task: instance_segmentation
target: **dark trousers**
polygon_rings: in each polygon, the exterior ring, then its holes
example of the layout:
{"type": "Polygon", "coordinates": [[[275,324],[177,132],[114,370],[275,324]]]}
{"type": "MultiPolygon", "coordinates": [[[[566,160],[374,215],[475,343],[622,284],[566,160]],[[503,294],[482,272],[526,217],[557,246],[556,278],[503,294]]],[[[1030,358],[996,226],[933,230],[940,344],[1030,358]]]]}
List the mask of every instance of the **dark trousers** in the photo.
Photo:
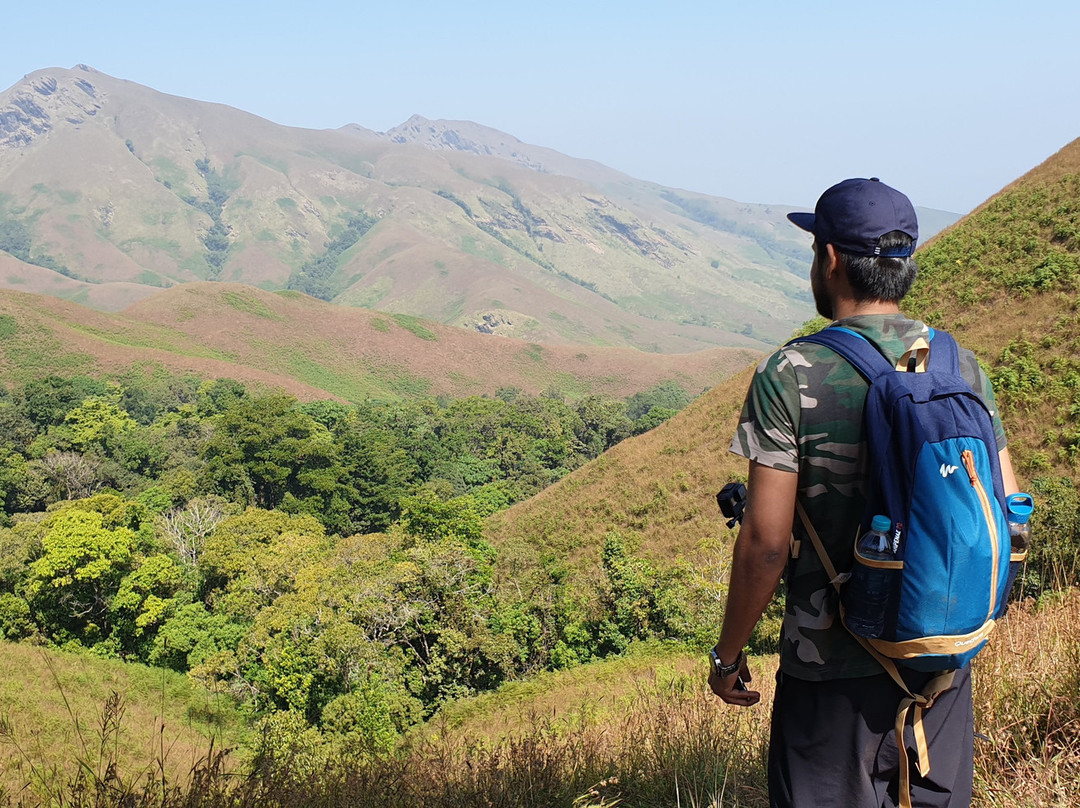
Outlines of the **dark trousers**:
{"type": "MultiPolygon", "coordinates": [[[[779,674],[772,716],[768,771],[770,805],[776,808],[826,808],[893,808],[898,805],[899,759],[893,726],[903,693],[887,674],[863,678],[810,682],[779,674]]],[[[927,778],[919,776],[910,719],[907,725],[905,739],[910,761],[912,806],[957,808],[971,805],[973,769],[973,724],[970,669],[957,671],[953,689],[941,694],[923,718],[931,766],[927,778]]],[[[923,683],[921,675],[908,683],[917,686],[923,683]]]]}

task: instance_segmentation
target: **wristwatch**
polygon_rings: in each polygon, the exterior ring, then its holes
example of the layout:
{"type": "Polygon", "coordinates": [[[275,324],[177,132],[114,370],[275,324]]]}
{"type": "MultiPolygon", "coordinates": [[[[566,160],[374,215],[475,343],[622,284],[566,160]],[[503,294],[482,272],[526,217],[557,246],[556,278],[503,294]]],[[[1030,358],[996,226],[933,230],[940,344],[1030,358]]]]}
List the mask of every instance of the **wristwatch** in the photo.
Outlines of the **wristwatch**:
{"type": "Polygon", "coordinates": [[[745,652],[741,650],[735,660],[731,663],[727,665],[723,664],[714,647],[710,652],[710,657],[714,670],[719,678],[726,678],[740,670],[745,658],[745,652]]]}

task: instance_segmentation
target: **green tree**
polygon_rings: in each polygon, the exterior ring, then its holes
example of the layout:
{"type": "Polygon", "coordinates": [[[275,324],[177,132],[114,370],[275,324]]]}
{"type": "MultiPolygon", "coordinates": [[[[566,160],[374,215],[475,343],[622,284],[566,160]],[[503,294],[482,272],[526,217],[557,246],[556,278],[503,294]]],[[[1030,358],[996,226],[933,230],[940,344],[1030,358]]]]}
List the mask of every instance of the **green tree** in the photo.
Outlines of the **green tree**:
{"type": "Polygon", "coordinates": [[[655,385],[647,390],[632,395],[626,399],[626,416],[635,422],[655,407],[660,407],[677,412],[689,404],[692,399],[688,392],[679,384],[672,379],[655,385]]]}
{"type": "Polygon", "coordinates": [[[170,668],[179,672],[186,672],[206,662],[217,655],[234,652],[249,629],[248,623],[234,621],[226,614],[211,613],[202,602],[183,604],[166,620],[154,637],[147,659],[151,664],[170,668]]]}
{"type": "Polygon", "coordinates": [[[632,431],[632,423],[626,414],[626,404],[597,396],[586,396],[578,404],[577,411],[582,423],[577,436],[589,457],[598,456],[630,435],[632,431]]]}
{"type": "Polygon", "coordinates": [[[81,402],[93,396],[105,396],[109,389],[104,383],[84,376],[65,378],[50,376],[43,379],[28,382],[17,399],[19,409],[32,422],[40,427],[62,424],[67,413],[81,402]]]}
{"type": "Polygon", "coordinates": [[[295,591],[298,576],[308,566],[325,557],[332,547],[322,524],[310,515],[291,515],[280,512],[250,508],[243,513],[225,518],[205,540],[201,560],[207,597],[215,604],[215,610],[227,614],[241,622],[254,620],[260,610],[270,605],[281,595],[295,591]]]}
{"type": "Polygon", "coordinates": [[[80,453],[95,448],[100,449],[105,455],[111,455],[117,447],[119,437],[137,426],[133,418],[119,406],[120,391],[116,390],[108,396],[94,396],[84,400],[65,415],[64,421],[70,432],[71,443],[80,453]]]}
{"type": "Polygon", "coordinates": [[[110,605],[120,583],[131,567],[135,541],[135,534],[128,528],[107,529],[100,513],[67,508],[53,516],[42,540],[42,555],[31,564],[24,592],[37,620],[49,637],[58,642],[74,639],[88,646],[104,641],[110,636],[112,626],[110,605]]]}
{"type": "Polygon", "coordinates": [[[1,592],[0,597],[0,639],[11,641],[16,641],[28,638],[34,634],[36,627],[33,621],[29,604],[22,598],[10,592],[1,592]]]}
{"type": "Polygon", "coordinates": [[[348,524],[348,503],[340,484],[344,473],[339,461],[338,450],[328,430],[294,407],[296,401],[284,395],[234,400],[217,418],[214,431],[202,450],[206,461],[205,476],[213,491],[235,500],[265,509],[282,508],[290,512],[317,514],[331,529],[340,529],[348,524]]]}
{"type": "Polygon", "coordinates": [[[135,655],[146,661],[150,650],[150,644],[158,628],[175,612],[179,595],[186,585],[184,570],[174,558],[163,552],[140,559],[133,570],[121,580],[109,606],[113,616],[114,635],[122,653],[135,655]]]}

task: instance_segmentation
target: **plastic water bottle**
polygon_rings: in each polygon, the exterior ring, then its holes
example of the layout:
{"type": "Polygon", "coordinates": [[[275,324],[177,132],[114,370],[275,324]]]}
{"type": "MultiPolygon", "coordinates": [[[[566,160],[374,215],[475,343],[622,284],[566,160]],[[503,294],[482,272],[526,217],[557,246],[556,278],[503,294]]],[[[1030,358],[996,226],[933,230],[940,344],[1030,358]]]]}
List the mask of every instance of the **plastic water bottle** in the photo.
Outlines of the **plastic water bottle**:
{"type": "MultiPolygon", "coordinates": [[[[844,590],[845,624],[853,633],[866,638],[879,637],[884,631],[886,611],[894,579],[894,570],[868,566],[856,558],[851,576],[844,590]]],[[[872,518],[871,527],[859,540],[856,546],[857,556],[870,561],[896,561],[896,555],[890,534],[892,523],[887,516],[877,515],[872,518]]]]}
{"type": "Polygon", "coordinates": [[[1006,515],[1010,534],[1011,550],[1007,587],[1005,591],[1006,600],[1012,590],[1016,578],[1027,552],[1030,541],[1030,534],[1031,530],[1029,521],[1034,505],[1032,495],[1025,493],[1017,493],[1009,496],[1006,501],[1007,507],[1006,515]]]}

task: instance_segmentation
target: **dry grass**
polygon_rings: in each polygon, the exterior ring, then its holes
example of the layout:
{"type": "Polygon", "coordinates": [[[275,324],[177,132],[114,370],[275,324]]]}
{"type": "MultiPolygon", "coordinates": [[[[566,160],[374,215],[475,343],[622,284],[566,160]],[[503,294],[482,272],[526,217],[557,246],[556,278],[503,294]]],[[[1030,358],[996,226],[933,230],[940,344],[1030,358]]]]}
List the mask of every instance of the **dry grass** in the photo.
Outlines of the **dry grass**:
{"type": "MultiPolygon", "coordinates": [[[[448,705],[416,734],[415,738],[456,737],[462,740],[482,739],[490,743],[514,734],[540,717],[555,731],[567,731],[583,724],[605,726],[620,719],[645,694],[665,693],[685,687],[687,683],[700,684],[704,665],[701,655],[666,650],[654,646],[634,647],[625,655],[566,670],[542,673],[525,680],[506,684],[496,692],[483,694],[448,705]]],[[[755,689],[760,689],[765,703],[771,702],[777,660],[775,655],[750,659],[755,689]]]]}
{"type": "Polygon", "coordinates": [[[180,782],[203,762],[215,736],[218,748],[236,745],[240,739],[238,719],[230,705],[198,692],[184,676],[159,669],[46,651],[35,647],[0,642],[0,794],[50,795],[80,777],[105,778],[106,772],[125,772],[128,781],[154,779],[180,782]]]}
{"type": "Polygon", "coordinates": [[[979,656],[973,685],[977,730],[990,740],[977,742],[976,769],[976,790],[979,806],[1072,806],[1080,804],[1080,591],[1074,590],[1036,609],[1033,600],[1015,608],[1000,626],[988,650],[979,656]]]}

